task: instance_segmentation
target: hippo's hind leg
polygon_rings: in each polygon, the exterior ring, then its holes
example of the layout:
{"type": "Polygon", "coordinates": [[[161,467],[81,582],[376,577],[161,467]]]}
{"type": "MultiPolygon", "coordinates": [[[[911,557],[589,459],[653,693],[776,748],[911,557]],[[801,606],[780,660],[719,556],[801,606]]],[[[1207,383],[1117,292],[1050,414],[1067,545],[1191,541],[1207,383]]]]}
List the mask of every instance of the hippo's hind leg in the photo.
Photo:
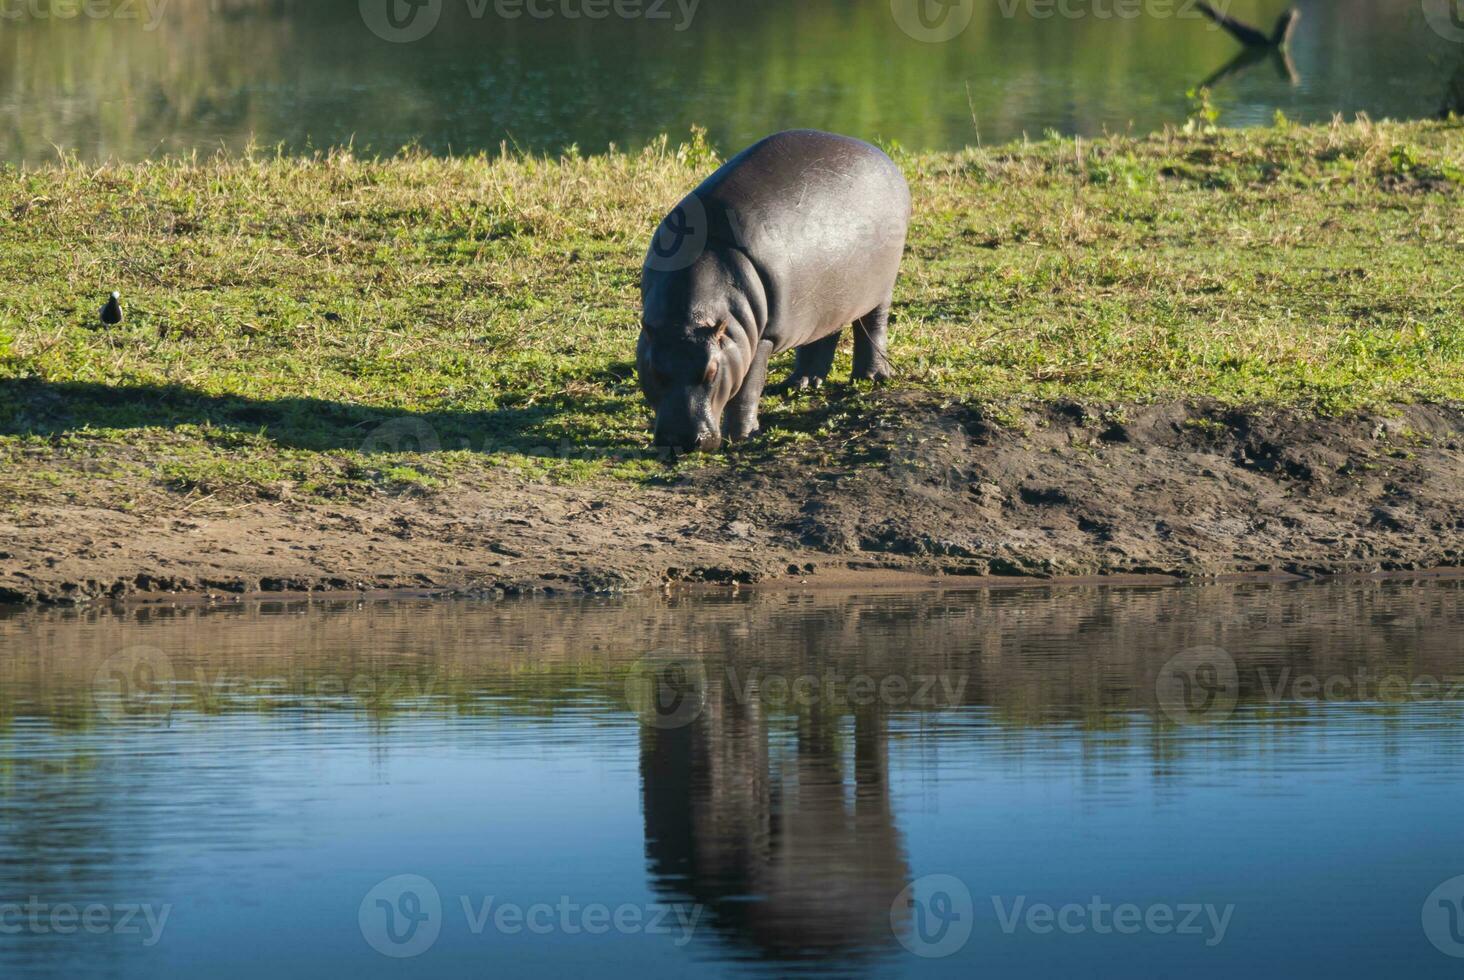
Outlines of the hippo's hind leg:
{"type": "Polygon", "coordinates": [[[855,322],[854,328],[855,338],[854,360],[852,376],[854,380],[884,381],[892,376],[887,350],[887,335],[892,303],[887,300],[878,307],[855,322]]]}
{"type": "Polygon", "coordinates": [[[837,331],[828,337],[797,349],[794,371],[785,384],[786,388],[793,390],[803,390],[820,388],[831,372],[837,350],[841,332],[837,331]]]}

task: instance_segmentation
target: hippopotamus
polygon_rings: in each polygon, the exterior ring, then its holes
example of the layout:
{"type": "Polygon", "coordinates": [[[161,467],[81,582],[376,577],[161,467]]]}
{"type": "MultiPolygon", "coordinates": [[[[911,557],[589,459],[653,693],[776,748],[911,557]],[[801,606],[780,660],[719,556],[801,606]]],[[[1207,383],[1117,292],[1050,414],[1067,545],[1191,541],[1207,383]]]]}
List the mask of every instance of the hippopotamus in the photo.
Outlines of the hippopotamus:
{"type": "Polygon", "coordinates": [[[655,410],[655,444],[683,451],[718,449],[724,436],[741,441],[759,432],[758,406],[766,384],[770,359],[790,349],[798,352],[789,384],[795,388],[818,387],[830,373],[843,327],[854,323],[854,378],[875,381],[888,379],[887,326],[911,211],[909,187],[897,165],[878,148],[860,140],[810,129],[771,135],[733,157],[681,201],[659,225],[642,268],[642,325],[636,357],[641,389],[655,410]]]}

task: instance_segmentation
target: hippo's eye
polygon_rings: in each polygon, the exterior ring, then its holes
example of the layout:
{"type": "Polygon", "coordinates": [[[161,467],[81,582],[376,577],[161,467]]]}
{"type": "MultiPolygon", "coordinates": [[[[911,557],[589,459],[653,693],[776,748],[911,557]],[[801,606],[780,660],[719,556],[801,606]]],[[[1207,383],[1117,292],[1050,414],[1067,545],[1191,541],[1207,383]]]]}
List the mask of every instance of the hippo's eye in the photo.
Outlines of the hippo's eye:
{"type": "Polygon", "coordinates": [[[717,359],[713,359],[709,363],[703,377],[703,384],[711,384],[717,375],[719,367],[719,363],[717,359]]]}

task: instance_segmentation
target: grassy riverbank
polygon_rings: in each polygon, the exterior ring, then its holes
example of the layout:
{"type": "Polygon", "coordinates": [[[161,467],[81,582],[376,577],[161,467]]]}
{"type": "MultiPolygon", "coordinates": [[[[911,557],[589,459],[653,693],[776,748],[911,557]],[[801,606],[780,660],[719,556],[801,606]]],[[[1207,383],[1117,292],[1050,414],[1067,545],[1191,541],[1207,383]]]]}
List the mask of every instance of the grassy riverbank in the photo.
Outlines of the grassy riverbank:
{"type": "MultiPolygon", "coordinates": [[[[605,464],[598,457],[645,449],[648,414],[636,395],[631,369],[639,261],[655,218],[718,162],[713,150],[696,141],[643,154],[545,159],[232,159],[96,168],[74,164],[0,175],[0,350],[0,488],[7,496],[95,491],[95,481],[72,482],[72,470],[192,493],[331,495],[393,484],[448,484],[481,466],[508,463],[580,477],[608,466],[631,477],[653,471],[652,464],[605,464]],[[122,289],[130,316],[120,329],[96,329],[94,312],[110,288],[122,289]],[[441,453],[372,456],[425,435],[441,453]]],[[[1464,128],[1457,124],[1361,124],[1087,141],[1057,140],[954,154],[896,154],[916,193],[914,232],[899,292],[894,349],[900,385],[995,405],[1066,398],[1110,404],[1210,395],[1230,402],[1303,404],[1332,413],[1367,404],[1464,397],[1464,288],[1460,288],[1464,128]]],[[[774,407],[773,446],[800,438],[828,416],[774,407]]]]}
{"type": "MultiPolygon", "coordinates": [[[[216,581],[258,583],[288,549],[316,554],[294,583],[344,583],[322,534],[339,517],[340,549],[362,540],[359,523],[409,506],[433,508],[435,552],[404,554],[374,584],[456,582],[464,548],[485,547],[506,566],[573,547],[577,510],[622,500],[599,547],[620,547],[637,533],[646,560],[610,581],[654,580],[689,539],[688,507],[716,496],[733,538],[750,544],[738,491],[756,471],[789,477],[756,506],[787,515],[776,546],[855,555],[871,552],[954,554],[971,569],[1093,571],[1277,566],[1362,567],[1381,554],[1400,567],[1454,559],[1434,547],[1456,511],[1453,492],[1433,497],[1414,520],[1374,514],[1407,487],[1431,488],[1464,465],[1454,435],[1464,391],[1464,125],[1361,123],[1078,141],[1063,139],[937,155],[891,150],[910,178],[917,208],[896,302],[895,384],[769,401],[763,438],[724,454],[667,466],[649,453],[648,418],[632,372],[639,262],[655,220],[719,161],[698,138],[629,156],[360,160],[342,152],[317,160],[246,158],[0,172],[0,557],[0,594],[45,595],[43,577],[74,584],[104,566],[92,592],[141,568],[187,568],[193,546],[182,530],[169,558],[150,546],[163,522],[253,513],[257,537],[279,520],[296,520],[237,577],[239,540],[217,539],[216,581]],[[1080,513],[1082,500],[1161,485],[1112,447],[1148,439],[1169,461],[1163,478],[1196,492],[1217,477],[1195,454],[1233,459],[1237,483],[1205,499],[1240,512],[1262,505],[1274,488],[1249,483],[1253,469],[1323,481],[1344,473],[1361,531],[1317,527],[1254,553],[1233,543],[1259,533],[1220,516],[1195,526],[1232,544],[1177,543],[1151,501],[1134,502],[1134,547],[1113,556],[1127,516],[1080,513]],[[855,472],[917,471],[930,462],[958,471],[936,513],[911,510],[901,528],[869,539],[855,524],[809,527],[808,495],[855,472]],[[566,537],[464,542],[452,517],[465,507],[526,527],[555,485],[566,537]],[[988,519],[993,532],[1037,524],[1046,541],[987,546],[972,527],[988,519]],[[990,445],[1007,429],[1001,452],[925,453],[929,432],[990,445]],[[96,311],[111,288],[121,289],[129,314],[121,327],[99,328],[96,311]],[[1031,488],[1032,474],[1069,452],[1051,486],[1031,488]],[[1074,541],[1054,539],[1051,507],[1060,505],[1074,541]],[[1402,403],[1437,405],[1442,413],[1400,416],[1402,403]],[[1374,547],[1384,532],[1413,535],[1391,550],[1374,547]],[[1285,457],[1296,446],[1327,447],[1327,457],[1285,457]],[[88,545],[75,549],[53,527],[70,525],[88,545]],[[677,483],[651,516],[634,509],[677,483]],[[1323,417],[1355,420],[1327,430],[1303,428],[1323,417]],[[708,465],[737,478],[697,482],[708,465]]],[[[906,480],[868,491],[871,520],[905,497],[906,480]]],[[[380,567],[378,554],[360,553],[352,575],[380,567]]],[[[704,560],[742,568],[719,543],[704,560]]]]}

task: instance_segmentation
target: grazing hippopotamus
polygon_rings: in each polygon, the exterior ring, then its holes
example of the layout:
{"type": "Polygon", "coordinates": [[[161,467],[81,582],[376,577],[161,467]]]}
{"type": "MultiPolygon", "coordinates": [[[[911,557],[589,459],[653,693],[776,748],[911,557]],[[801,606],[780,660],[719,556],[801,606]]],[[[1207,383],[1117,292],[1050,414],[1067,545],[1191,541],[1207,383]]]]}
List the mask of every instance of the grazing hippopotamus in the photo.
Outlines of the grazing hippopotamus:
{"type": "Polygon", "coordinates": [[[640,386],[656,411],[655,444],[686,451],[718,449],[724,429],[730,439],[746,439],[758,431],[758,409],[771,358],[792,348],[798,351],[791,386],[819,386],[831,369],[843,326],[855,323],[854,378],[879,381],[889,377],[886,338],[893,289],[902,256],[910,214],[910,192],[900,169],[879,149],[858,139],[801,129],[770,136],[736,155],[677,205],[658,227],[642,271],[642,329],[636,355],[640,386]]]}

